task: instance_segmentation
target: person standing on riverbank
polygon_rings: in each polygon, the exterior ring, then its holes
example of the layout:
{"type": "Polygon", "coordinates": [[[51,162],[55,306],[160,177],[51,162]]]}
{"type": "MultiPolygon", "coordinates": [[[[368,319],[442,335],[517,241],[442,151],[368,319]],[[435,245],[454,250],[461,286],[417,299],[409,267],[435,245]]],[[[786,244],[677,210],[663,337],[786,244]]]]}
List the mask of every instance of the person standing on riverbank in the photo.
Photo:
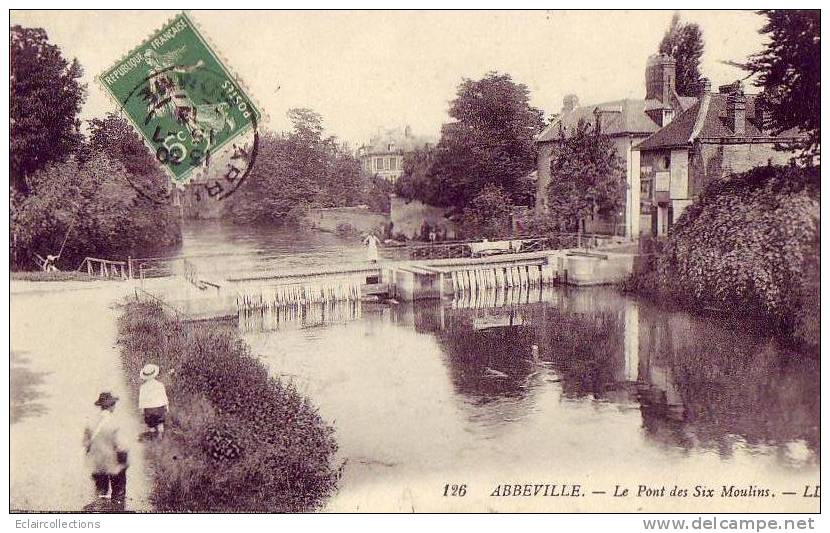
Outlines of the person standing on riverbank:
{"type": "Polygon", "coordinates": [[[159,373],[160,369],[156,364],[146,364],[142,370],[140,376],[143,382],[139,390],[139,408],[143,410],[144,418],[145,423],[150,431],[154,432],[157,436],[162,437],[164,430],[164,425],[169,407],[169,403],[164,384],[156,379],[159,373]]]}
{"type": "Polygon", "coordinates": [[[97,494],[100,499],[110,498],[112,510],[124,510],[126,495],[126,473],[128,466],[128,448],[124,439],[118,423],[112,415],[119,398],[108,392],[102,392],[94,404],[100,408],[98,416],[85,427],[83,442],[87,465],[90,470],[97,494]]]}
{"type": "Polygon", "coordinates": [[[364,242],[367,246],[367,259],[373,263],[377,263],[379,257],[378,250],[379,239],[375,235],[370,233],[364,240],[364,242]]]}

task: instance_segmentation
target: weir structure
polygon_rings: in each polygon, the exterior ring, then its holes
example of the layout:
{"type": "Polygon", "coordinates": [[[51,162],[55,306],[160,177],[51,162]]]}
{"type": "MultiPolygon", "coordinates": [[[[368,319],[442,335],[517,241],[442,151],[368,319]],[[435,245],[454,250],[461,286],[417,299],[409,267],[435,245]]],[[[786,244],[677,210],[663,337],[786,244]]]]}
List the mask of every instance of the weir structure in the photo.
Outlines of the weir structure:
{"type": "MultiPolygon", "coordinates": [[[[528,294],[552,284],[593,285],[616,283],[623,280],[639,268],[642,258],[637,253],[622,251],[609,241],[602,247],[575,247],[535,250],[519,239],[468,244],[465,252],[450,258],[397,259],[282,271],[271,270],[219,272],[210,270],[210,261],[184,257],[164,261],[136,260],[141,277],[141,288],[136,290],[137,296],[160,299],[190,320],[225,318],[239,318],[240,322],[265,328],[294,319],[311,324],[333,319],[346,320],[360,317],[360,302],[409,301],[429,299],[448,299],[471,302],[506,301],[506,294],[528,294]],[[163,277],[161,283],[151,277],[163,277]],[[347,304],[335,306],[336,302],[347,304]]],[[[448,246],[444,243],[434,256],[445,256],[448,246]]],[[[423,245],[418,245],[418,256],[433,255],[423,251],[423,245]]],[[[463,250],[458,243],[451,243],[454,248],[463,250]]],[[[399,255],[402,250],[391,250],[399,255]]]]}

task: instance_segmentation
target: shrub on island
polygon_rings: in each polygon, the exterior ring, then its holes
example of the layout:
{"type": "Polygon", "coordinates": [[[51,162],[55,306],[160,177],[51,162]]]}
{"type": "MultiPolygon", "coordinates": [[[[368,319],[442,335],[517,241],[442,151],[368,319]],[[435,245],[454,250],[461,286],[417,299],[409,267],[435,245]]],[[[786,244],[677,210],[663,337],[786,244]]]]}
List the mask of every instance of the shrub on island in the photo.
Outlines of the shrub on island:
{"type": "Polygon", "coordinates": [[[251,355],[247,346],[232,328],[216,323],[183,323],[168,317],[159,303],[129,302],[119,322],[119,340],[123,362],[134,389],[139,386],[139,370],[148,360],[157,363],[166,371],[164,376],[171,402],[171,410],[164,438],[150,443],[147,452],[154,479],[152,501],[157,511],[220,512],[301,512],[319,509],[336,488],[341,469],[333,463],[337,447],[332,427],[327,425],[307,399],[297,392],[292,384],[272,378],[263,364],[251,355]]]}

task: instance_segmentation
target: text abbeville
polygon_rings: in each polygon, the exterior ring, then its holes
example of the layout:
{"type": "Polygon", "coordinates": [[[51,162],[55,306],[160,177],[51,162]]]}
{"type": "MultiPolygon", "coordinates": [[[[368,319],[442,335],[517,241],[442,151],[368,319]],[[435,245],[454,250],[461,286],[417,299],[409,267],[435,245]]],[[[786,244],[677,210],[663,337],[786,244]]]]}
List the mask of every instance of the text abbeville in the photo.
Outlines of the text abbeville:
{"type": "Polygon", "coordinates": [[[577,484],[500,484],[491,492],[490,496],[510,496],[533,497],[557,497],[561,496],[568,497],[575,497],[581,495],[581,485],[577,484]]]}

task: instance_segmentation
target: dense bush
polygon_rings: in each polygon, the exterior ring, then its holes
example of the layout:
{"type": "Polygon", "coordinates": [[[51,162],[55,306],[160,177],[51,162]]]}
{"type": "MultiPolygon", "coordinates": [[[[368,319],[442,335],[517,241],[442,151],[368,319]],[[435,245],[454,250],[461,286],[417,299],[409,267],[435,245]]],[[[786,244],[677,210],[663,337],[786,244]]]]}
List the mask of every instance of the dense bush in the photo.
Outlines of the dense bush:
{"type": "Polygon", "coordinates": [[[345,238],[353,238],[359,234],[358,230],[351,224],[347,222],[339,222],[336,227],[336,232],[338,236],[345,238]]]}
{"type": "Polygon", "coordinates": [[[13,195],[11,204],[12,264],[13,269],[30,270],[36,268],[35,255],[62,254],[56,265],[62,270],[75,270],[86,256],[117,259],[151,254],[162,247],[176,244],[181,238],[179,219],[173,207],[155,202],[142,196],[127,180],[127,172],[121,163],[99,154],[84,161],[73,158],[65,162],[52,164],[27,179],[30,191],[27,196],[13,195]]]}
{"type": "Polygon", "coordinates": [[[124,366],[135,388],[139,385],[139,371],[147,361],[161,365],[171,402],[169,430],[163,439],[147,447],[155,479],[152,501],[158,511],[239,512],[300,512],[318,509],[335,489],[341,472],[332,462],[337,448],[332,428],[325,423],[314,408],[292,386],[270,377],[265,366],[250,355],[247,345],[229,328],[215,324],[185,324],[167,318],[159,305],[130,302],[119,322],[119,339],[124,366]]]}
{"type": "Polygon", "coordinates": [[[492,239],[504,237],[510,234],[511,216],[513,205],[511,198],[500,186],[486,185],[480,193],[476,195],[464,209],[462,217],[462,229],[465,236],[472,238],[488,238],[492,239]]]}
{"type": "Polygon", "coordinates": [[[674,226],[662,250],[656,257],[656,270],[631,281],[629,288],[703,307],[714,307],[741,316],[755,316],[768,321],[772,326],[794,332],[799,340],[817,345],[819,336],[809,333],[818,327],[819,241],[819,169],[766,166],[714,182],[687,208],[674,226]]]}

